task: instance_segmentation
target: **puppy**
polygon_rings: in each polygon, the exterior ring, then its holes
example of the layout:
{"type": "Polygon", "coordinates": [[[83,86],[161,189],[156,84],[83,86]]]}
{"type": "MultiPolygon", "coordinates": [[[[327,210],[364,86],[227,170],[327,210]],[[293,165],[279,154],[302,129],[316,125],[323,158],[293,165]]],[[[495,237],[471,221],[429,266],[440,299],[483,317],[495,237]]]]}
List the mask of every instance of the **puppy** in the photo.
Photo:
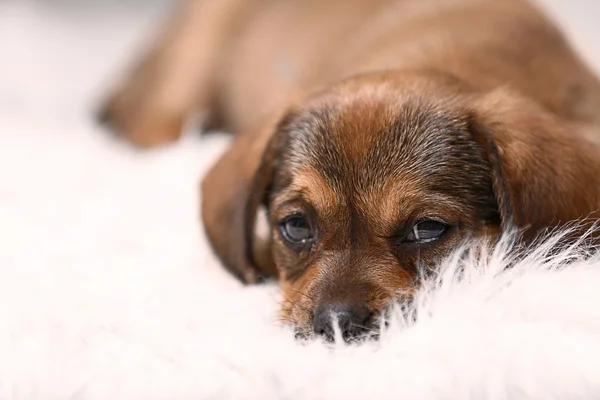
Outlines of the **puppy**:
{"type": "Polygon", "coordinates": [[[282,315],[301,332],[333,338],[333,315],[347,341],[369,331],[389,304],[415,291],[419,277],[465,240],[479,238],[493,240],[510,227],[522,228],[524,242],[530,242],[541,232],[580,218],[597,218],[600,201],[600,82],[574,53],[558,29],[536,9],[522,0],[190,0],[181,2],[152,49],[106,102],[102,115],[124,138],[144,148],[176,141],[188,116],[203,111],[206,129],[224,129],[237,134],[231,147],[208,173],[202,183],[202,216],[208,237],[225,267],[247,284],[263,276],[278,277],[286,301],[282,315]],[[269,231],[265,241],[256,240],[256,214],[263,205],[267,209],[269,231]]]}

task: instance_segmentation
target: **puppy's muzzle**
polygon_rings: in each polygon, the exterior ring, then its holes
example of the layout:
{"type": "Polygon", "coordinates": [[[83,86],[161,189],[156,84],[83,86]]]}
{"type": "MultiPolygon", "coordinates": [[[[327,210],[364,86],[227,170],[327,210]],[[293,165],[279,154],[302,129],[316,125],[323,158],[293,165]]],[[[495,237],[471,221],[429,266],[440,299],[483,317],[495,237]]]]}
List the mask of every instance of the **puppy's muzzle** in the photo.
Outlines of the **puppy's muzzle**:
{"type": "Polygon", "coordinates": [[[316,311],[314,315],[313,325],[314,333],[331,342],[335,341],[336,336],[336,332],[339,328],[339,333],[345,342],[349,342],[366,337],[373,327],[373,313],[370,307],[366,304],[360,304],[349,301],[329,303],[319,307],[316,311]]]}

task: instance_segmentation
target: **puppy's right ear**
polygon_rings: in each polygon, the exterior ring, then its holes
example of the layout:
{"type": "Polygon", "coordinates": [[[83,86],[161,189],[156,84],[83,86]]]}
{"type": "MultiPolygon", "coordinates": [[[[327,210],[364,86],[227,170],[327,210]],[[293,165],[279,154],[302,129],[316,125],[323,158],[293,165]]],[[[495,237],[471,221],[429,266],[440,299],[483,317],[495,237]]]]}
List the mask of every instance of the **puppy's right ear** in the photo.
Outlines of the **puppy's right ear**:
{"type": "Polygon", "coordinates": [[[245,283],[254,283],[263,277],[275,277],[277,273],[271,257],[270,240],[265,243],[257,243],[255,236],[255,222],[259,207],[266,204],[270,187],[273,180],[281,145],[280,122],[285,114],[281,111],[276,113],[256,129],[237,136],[233,144],[209,171],[203,180],[201,189],[202,203],[202,217],[208,238],[219,259],[232,274],[245,283]]]}
{"type": "Polygon", "coordinates": [[[524,238],[530,241],[550,228],[566,226],[576,221],[585,230],[600,218],[600,149],[581,134],[581,128],[572,123],[561,120],[534,102],[505,88],[499,88],[476,99],[471,108],[470,130],[478,143],[482,146],[490,164],[492,182],[503,230],[512,226],[523,230],[524,238]]]}

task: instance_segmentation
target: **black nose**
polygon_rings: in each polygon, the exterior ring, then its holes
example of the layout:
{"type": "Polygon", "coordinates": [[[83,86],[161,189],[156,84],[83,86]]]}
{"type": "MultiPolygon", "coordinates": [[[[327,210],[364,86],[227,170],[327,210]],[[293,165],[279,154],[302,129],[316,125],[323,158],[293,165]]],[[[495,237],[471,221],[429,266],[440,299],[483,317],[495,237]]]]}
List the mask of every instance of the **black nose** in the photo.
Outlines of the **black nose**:
{"type": "Polygon", "coordinates": [[[334,341],[335,335],[335,326],[336,322],[344,341],[349,341],[367,333],[369,329],[368,325],[371,314],[371,311],[367,304],[361,305],[354,304],[350,302],[344,302],[342,303],[336,303],[328,304],[318,308],[315,313],[313,324],[315,333],[330,341],[334,341]]]}

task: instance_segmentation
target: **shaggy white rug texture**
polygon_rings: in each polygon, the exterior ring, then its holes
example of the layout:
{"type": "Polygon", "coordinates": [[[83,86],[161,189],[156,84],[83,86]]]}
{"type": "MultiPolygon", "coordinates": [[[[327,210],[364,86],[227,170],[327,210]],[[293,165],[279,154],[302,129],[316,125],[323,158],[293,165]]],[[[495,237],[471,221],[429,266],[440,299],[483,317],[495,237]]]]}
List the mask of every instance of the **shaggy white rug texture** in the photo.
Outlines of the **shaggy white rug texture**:
{"type": "MultiPolygon", "coordinates": [[[[192,133],[170,148],[146,152],[135,151],[113,139],[93,123],[91,112],[110,77],[131,59],[161,7],[110,5],[95,6],[90,2],[49,2],[20,0],[0,2],[0,399],[128,399],[600,399],[600,259],[577,260],[571,250],[552,258],[541,250],[508,271],[502,271],[507,261],[500,250],[489,262],[468,260],[462,280],[456,280],[457,260],[446,262],[441,275],[420,293],[417,303],[419,318],[416,324],[398,317],[379,343],[331,348],[317,342],[303,345],[293,340],[293,335],[278,325],[278,294],[275,285],[244,287],[223,271],[207,245],[198,218],[198,179],[230,139],[218,136],[202,139],[192,133]]],[[[599,7],[587,1],[557,2],[552,6],[564,15],[574,37],[590,37],[599,7]]],[[[593,41],[580,40],[577,45],[593,58],[593,41]]]]}

